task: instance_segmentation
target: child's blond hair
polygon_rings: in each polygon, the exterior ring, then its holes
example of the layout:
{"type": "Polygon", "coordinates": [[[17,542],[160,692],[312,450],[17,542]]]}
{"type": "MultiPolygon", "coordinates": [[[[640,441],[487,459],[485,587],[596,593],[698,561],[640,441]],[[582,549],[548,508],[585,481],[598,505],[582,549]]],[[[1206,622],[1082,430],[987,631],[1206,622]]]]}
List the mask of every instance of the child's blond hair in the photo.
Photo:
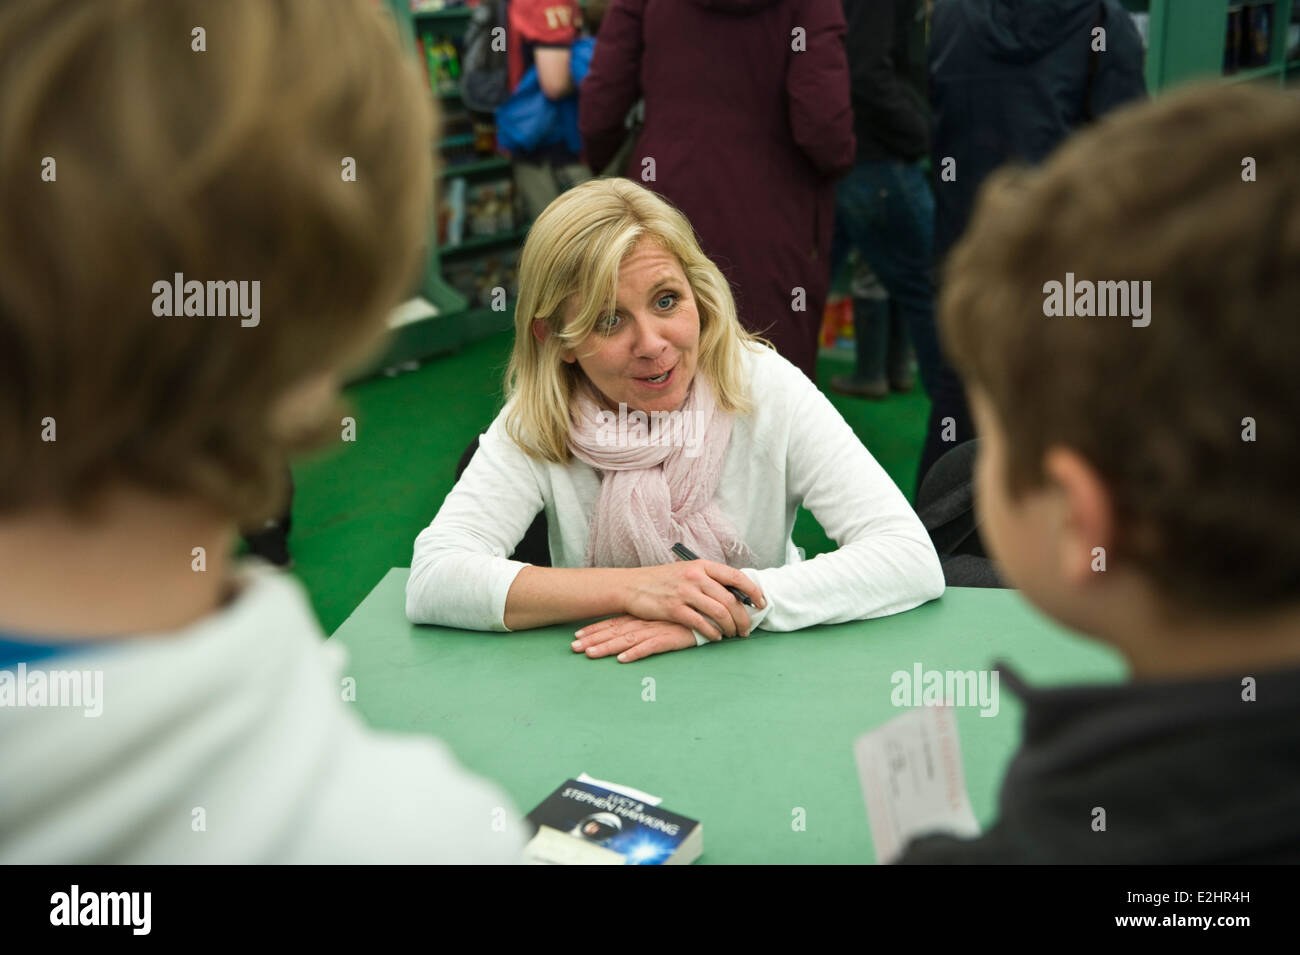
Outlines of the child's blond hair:
{"type": "MultiPolygon", "coordinates": [[[[279,502],[285,454],[299,446],[271,426],[271,409],[287,389],[337,367],[375,341],[388,308],[413,284],[430,212],[432,111],[411,59],[402,54],[389,10],[369,0],[7,0],[0,8],[0,514],[43,504],[82,510],[114,482],[201,499],[239,521],[267,515],[279,502]],[[156,283],[171,283],[178,272],[186,282],[259,282],[260,316],[255,325],[232,316],[158,315],[156,283]]],[[[340,426],[334,413],[310,430],[314,439],[340,426]]]]}

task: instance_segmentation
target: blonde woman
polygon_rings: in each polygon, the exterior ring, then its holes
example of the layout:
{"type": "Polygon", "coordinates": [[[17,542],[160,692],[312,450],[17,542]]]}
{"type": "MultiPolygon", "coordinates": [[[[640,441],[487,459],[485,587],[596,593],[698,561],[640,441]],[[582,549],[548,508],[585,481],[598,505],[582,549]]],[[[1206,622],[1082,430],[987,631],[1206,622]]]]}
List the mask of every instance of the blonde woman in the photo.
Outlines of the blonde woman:
{"type": "Polygon", "coordinates": [[[483,630],[518,630],[607,616],[575,632],[574,651],[626,662],[760,629],[780,631],[894,614],[940,596],[945,583],[932,543],[904,497],[826,399],[799,370],[741,327],[727,281],[701,250],[687,219],[659,196],[625,179],[599,179],[581,185],[556,198],[532,227],[522,253],[515,342],[506,380],[507,401],[433,521],[417,538],[407,590],[407,614],[412,621],[483,630]],[[809,509],[839,548],[805,562],[790,538],[799,505],[809,509]],[[552,568],[508,559],[537,514],[546,512],[552,568]],[[682,543],[701,559],[675,561],[673,544],[682,543]]]}

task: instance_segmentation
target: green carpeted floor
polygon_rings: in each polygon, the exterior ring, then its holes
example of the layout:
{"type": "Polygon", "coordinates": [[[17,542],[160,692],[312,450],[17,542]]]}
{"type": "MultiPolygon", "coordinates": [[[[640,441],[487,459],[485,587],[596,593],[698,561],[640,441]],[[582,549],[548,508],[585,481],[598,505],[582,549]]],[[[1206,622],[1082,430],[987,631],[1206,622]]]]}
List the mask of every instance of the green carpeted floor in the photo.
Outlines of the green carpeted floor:
{"type": "MultiPolygon", "coordinates": [[[[453,482],[455,465],[470,441],[489,424],[499,409],[502,378],[510,347],[510,332],[484,340],[395,378],[375,378],[347,389],[357,422],[356,439],[319,458],[298,462],[294,467],[296,490],[290,546],[296,563],[294,571],[307,587],[325,633],[332,633],[391,566],[409,566],[414,538],[432,519],[453,482]]],[[[910,499],[929,405],[918,386],[912,393],[874,402],[831,395],[832,400],[868,448],[910,499]]],[[[811,556],[833,547],[810,514],[801,511],[794,538],[811,556]]],[[[822,359],[818,377],[825,391],[831,374],[850,370],[847,361],[835,356],[822,359]]]]}

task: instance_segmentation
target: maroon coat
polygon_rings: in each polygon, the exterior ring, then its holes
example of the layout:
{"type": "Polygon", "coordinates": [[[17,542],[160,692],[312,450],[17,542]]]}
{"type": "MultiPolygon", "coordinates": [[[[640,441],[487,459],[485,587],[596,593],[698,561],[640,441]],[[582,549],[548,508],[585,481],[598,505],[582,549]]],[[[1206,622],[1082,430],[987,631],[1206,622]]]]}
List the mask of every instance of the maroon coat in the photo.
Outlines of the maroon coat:
{"type": "Polygon", "coordinates": [[[840,0],[613,0],[601,25],[591,68],[579,91],[580,126],[587,163],[598,171],[610,161],[625,137],[624,116],[640,96],[645,98],[645,123],[627,174],[672,201],[691,221],[705,250],[731,282],[743,324],[771,339],[783,355],[814,377],[818,329],[830,279],[828,262],[834,211],[834,179],[851,169],[855,148],[848,68],[842,39],[845,23],[840,0]],[[654,158],[655,180],[643,181],[643,157],[654,158]],[[806,290],[805,310],[796,311],[795,288],[806,290]],[[796,52],[795,28],[803,28],[804,51],[796,52]]]}

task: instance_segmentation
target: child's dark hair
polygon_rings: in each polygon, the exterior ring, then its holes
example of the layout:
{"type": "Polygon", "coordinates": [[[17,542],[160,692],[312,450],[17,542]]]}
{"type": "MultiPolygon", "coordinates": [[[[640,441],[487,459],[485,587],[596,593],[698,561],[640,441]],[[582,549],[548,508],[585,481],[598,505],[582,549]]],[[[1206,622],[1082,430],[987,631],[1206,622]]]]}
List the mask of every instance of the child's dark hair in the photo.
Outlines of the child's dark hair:
{"type": "Polygon", "coordinates": [[[1264,611],[1300,600],[1300,439],[1300,141],[1300,100],[1278,91],[1211,84],[1111,114],[1095,128],[1070,139],[1041,169],[1001,171],[983,188],[972,224],[946,264],[940,313],[946,345],[968,385],[986,394],[1006,435],[1008,489],[1013,496],[1043,483],[1042,458],[1052,445],[1068,446],[1084,456],[1106,481],[1121,533],[1111,560],[1129,560],[1177,602],[1243,612],[1264,611]],[[1066,283],[1067,271],[1080,281],[1150,282],[1149,325],[1138,327],[1127,317],[1050,317],[1044,313],[1050,282],[1066,283]]]}

